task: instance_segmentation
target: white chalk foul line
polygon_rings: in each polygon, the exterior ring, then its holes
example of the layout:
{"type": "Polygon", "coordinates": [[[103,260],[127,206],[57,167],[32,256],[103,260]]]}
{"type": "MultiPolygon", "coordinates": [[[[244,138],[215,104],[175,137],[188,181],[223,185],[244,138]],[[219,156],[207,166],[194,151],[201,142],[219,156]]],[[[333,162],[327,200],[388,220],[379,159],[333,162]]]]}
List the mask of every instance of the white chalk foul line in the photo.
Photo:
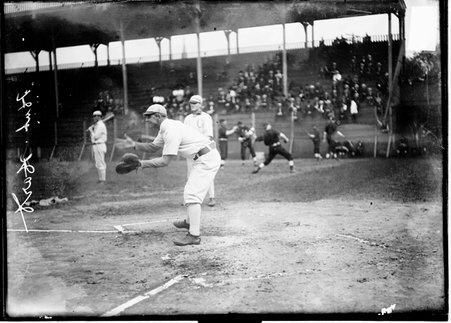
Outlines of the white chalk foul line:
{"type": "MultiPolygon", "coordinates": [[[[21,229],[7,229],[8,232],[45,232],[50,233],[48,232],[65,233],[118,233],[118,231],[116,230],[76,230],[52,229],[27,229],[29,230],[21,229]]],[[[134,231],[125,231],[128,232],[136,232],[134,231]]]]}
{"type": "Polygon", "coordinates": [[[162,285],[142,295],[138,296],[123,304],[109,311],[102,315],[102,317],[106,317],[115,316],[134,305],[150,297],[155,295],[160,292],[181,281],[184,277],[188,277],[185,275],[179,275],[162,285]]]}
{"type": "Polygon", "coordinates": [[[382,243],[379,243],[373,242],[356,237],[355,237],[351,235],[336,234],[336,236],[352,239],[357,241],[361,243],[367,244],[372,246],[376,246],[384,248],[388,248],[386,247],[388,246],[382,243]]]}

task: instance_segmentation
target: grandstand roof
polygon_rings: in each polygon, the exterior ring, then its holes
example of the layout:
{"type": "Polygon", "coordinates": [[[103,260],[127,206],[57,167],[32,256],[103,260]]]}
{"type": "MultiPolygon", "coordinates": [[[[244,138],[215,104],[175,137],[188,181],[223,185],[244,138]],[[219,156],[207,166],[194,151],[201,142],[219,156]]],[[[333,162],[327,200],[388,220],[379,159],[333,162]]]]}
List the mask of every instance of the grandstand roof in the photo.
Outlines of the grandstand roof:
{"type": "Polygon", "coordinates": [[[405,14],[404,0],[363,0],[355,1],[309,0],[295,0],[293,1],[254,1],[250,2],[240,1],[186,1],[180,2],[166,1],[112,1],[43,3],[29,2],[5,4],[5,53],[14,52],[40,50],[50,51],[54,48],[90,44],[104,44],[120,40],[121,25],[123,28],[125,40],[170,36],[190,33],[243,28],[294,22],[311,23],[317,20],[387,13],[405,14]],[[200,17],[200,30],[196,22],[196,16],[200,17]]]}

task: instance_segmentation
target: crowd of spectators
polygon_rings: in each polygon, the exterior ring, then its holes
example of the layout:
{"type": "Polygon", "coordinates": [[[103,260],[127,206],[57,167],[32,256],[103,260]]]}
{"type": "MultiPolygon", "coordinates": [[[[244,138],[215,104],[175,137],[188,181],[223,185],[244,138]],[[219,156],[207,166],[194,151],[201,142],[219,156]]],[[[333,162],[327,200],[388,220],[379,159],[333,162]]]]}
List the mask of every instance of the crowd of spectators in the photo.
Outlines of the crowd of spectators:
{"type": "MultiPolygon", "coordinates": [[[[388,74],[380,61],[375,62],[372,54],[366,54],[359,57],[353,55],[349,61],[338,64],[336,60],[331,59],[329,64],[320,68],[319,75],[309,83],[300,85],[290,84],[288,96],[283,96],[283,78],[280,53],[265,58],[264,63],[257,66],[253,64],[247,64],[240,70],[230,86],[219,87],[215,93],[204,96],[204,111],[210,114],[219,113],[248,113],[254,111],[273,111],[276,118],[283,118],[292,115],[294,119],[322,116],[326,119],[333,119],[339,122],[358,122],[360,109],[365,105],[376,107],[379,113],[383,115],[383,97],[388,93],[388,74]]],[[[179,84],[167,95],[153,94],[153,103],[160,103],[166,106],[170,117],[176,119],[182,119],[190,113],[189,98],[194,94],[189,85],[179,84]]],[[[99,102],[116,102],[104,91],[103,100],[99,94],[99,102]]],[[[190,74],[190,79],[196,79],[195,74],[190,74]]],[[[109,104],[105,109],[111,109],[109,104]]]]}
{"type": "Polygon", "coordinates": [[[97,97],[94,101],[93,107],[93,111],[101,111],[103,116],[107,114],[113,113],[117,115],[123,114],[123,101],[118,93],[113,95],[110,91],[106,90],[98,93],[97,97]]]}

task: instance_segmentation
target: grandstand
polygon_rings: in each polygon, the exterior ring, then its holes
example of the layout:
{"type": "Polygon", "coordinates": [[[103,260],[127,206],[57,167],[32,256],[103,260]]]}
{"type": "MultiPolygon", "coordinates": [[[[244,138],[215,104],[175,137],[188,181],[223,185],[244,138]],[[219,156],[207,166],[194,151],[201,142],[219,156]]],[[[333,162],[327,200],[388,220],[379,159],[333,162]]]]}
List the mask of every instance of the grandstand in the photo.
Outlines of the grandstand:
{"type": "MultiPolygon", "coordinates": [[[[119,137],[126,129],[131,113],[141,114],[151,102],[153,96],[163,96],[170,105],[172,90],[189,87],[192,93],[200,93],[208,100],[211,96],[215,103],[215,118],[226,118],[231,125],[239,120],[255,126],[259,130],[262,122],[270,122],[278,129],[292,136],[293,142],[292,150],[295,157],[311,157],[312,144],[305,134],[314,123],[322,129],[328,119],[322,115],[303,113],[308,105],[313,104],[314,97],[304,98],[297,108],[298,118],[294,120],[288,99],[298,97],[301,91],[313,85],[332,93],[332,76],[324,72],[324,68],[335,62],[342,77],[352,78],[358,73],[352,68],[351,57],[355,56],[360,60],[370,54],[375,62],[381,62],[385,74],[392,76],[393,82],[398,84],[398,78],[393,76],[396,65],[391,56],[402,56],[404,36],[402,26],[400,35],[376,36],[351,42],[338,39],[313,46],[296,49],[238,54],[156,62],[84,67],[56,70],[56,66],[50,70],[8,74],[6,87],[8,96],[9,132],[7,145],[10,157],[17,153],[17,143],[25,142],[22,134],[13,131],[20,122],[21,116],[14,107],[16,94],[33,82],[39,84],[40,105],[38,110],[40,123],[33,135],[34,142],[38,144],[43,158],[54,157],[65,159],[76,159],[83,144],[84,128],[89,121],[100,92],[106,91],[115,103],[116,124],[109,123],[109,151],[112,151],[114,130],[119,137]],[[251,67],[257,68],[274,61],[274,67],[286,72],[283,76],[288,86],[282,86],[271,94],[270,105],[261,108],[252,96],[252,110],[223,108],[218,101],[218,89],[238,88],[239,73],[251,67]],[[280,102],[284,113],[278,117],[276,107],[280,102]]],[[[364,142],[367,155],[384,156],[388,148],[387,143],[393,134],[381,132],[376,117],[386,119],[392,104],[390,100],[390,80],[381,85],[380,79],[370,78],[365,81],[366,86],[379,91],[383,102],[381,109],[377,112],[374,103],[361,99],[357,125],[347,117],[340,126],[350,140],[364,142]],[[378,136],[378,146],[373,148],[376,132],[378,136]]],[[[403,23],[403,1],[387,1],[370,4],[364,1],[337,3],[335,11],[325,10],[326,6],[307,1],[293,4],[285,18],[279,16],[286,8],[277,3],[268,23],[288,21],[307,21],[312,25],[322,9],[321,19],[337,17],[362,7],[375,13],[391,12],[399,16],[401,27],[403,23]],[[308,16],[299,10],[307,4],[310,10],[308,16]]],[[[83,40],[79,37],[72,39],[73,44],[93,42],[107,43],[117,39],[117,34],[111,33],[99,24],[100,32],[78,21],[74,25],[89,39],[83,40]]],[[[6,24],[17,23],[26,30],[28,19],[35,11],[10,12],[6,24]]],[[[220,20],[218,25],[234,28],[263,23],[259,20],[247,21],[240,13],[231,21],[220,20]]],[[[59,22],[61,18],[51,17],[54,11],[67,18],[67,8],[56,9],[52,7],[36,17],[51,23],[59,22]]],[[[230,145],[230,158],[238,157],[239,143],[232,138],[230,145]]],[[[46,50],[52,52],[51,45],[44,40],[31,48],[46,50]]],[[[24,45],[7,38],[7,48],[14,50],[24,45]]],[[[107,5],[104,10],[111,10],[112,15],[117,18],[120,9],[107,5]]],[[[162,32],[161,28],[154,31],[164,36],[172,32],[176,34],[181,31],[174,29],[162,32]]],[[[86,19],[95,19],[94,12],[91,17],[79,3],[80,14],[87,14],[86,19]]],[[[439,112],[427,117],[440,125],[439,112]]],[[[139,123],[135,133],[146,133],[144,123],[139,123]]],[[[175,117],[183,117],[182,105],[178,105],[175,117]]],[[[392,121],[395,126],[400,117],[399,108],[392,121]]],[[[129,19],[140,9],[127,10],[129,19]]],[[[204,26],[210,22],[201,21],[194,29],[204,26]]],[[[202,10],[210,12],[211,6],[203,4],[202,10]]],[[[47,29],[43,28],[32,33],[47,33],[47,29]]],[[[416,97],[415,102],[424,102],[424,98],[416,97]]],[[[66,43],[71,41],[70,35],[66,35],[66,43]]],[[[267,150],[262,146],[257,146],[257,150],[267,150]]]]}

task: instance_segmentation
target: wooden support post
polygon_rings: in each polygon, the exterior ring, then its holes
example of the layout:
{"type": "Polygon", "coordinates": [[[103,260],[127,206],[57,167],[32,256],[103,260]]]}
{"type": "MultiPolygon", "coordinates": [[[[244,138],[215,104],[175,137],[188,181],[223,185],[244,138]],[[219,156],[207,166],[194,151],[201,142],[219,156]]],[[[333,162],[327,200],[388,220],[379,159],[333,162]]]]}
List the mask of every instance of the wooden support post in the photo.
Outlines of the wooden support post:
{"type": "Polygon", "coordinates": [[[377,154],[378,137],[378,130],[376,126],[375,129],[374,144],[374,148],[373,157],[376,158],[377,154]]]}
{"type": "Polygon", "coordinates": [[[294,113],[292,110],[291,114],[290,127],[290,138],[289,151],[291,155],[293,150],[294,134],[294,113]]]}
{"type": "Polygon", "coordinates": [[[112,149],[109,161],[111,162],[113,159],[113,158],[115,151],[115,138],[117,138],[117,119],[115,118],[113,118],[113,142],[112,149]]]}
{"type": "Polygon", "coordinates": [[[87,143],[86,132],[85,130],[87,129],[86,125],[86,121],[84,119],[83,122],[83,143],[78,159],[78,161],[81,161],[82,156],[87,143]]]}

